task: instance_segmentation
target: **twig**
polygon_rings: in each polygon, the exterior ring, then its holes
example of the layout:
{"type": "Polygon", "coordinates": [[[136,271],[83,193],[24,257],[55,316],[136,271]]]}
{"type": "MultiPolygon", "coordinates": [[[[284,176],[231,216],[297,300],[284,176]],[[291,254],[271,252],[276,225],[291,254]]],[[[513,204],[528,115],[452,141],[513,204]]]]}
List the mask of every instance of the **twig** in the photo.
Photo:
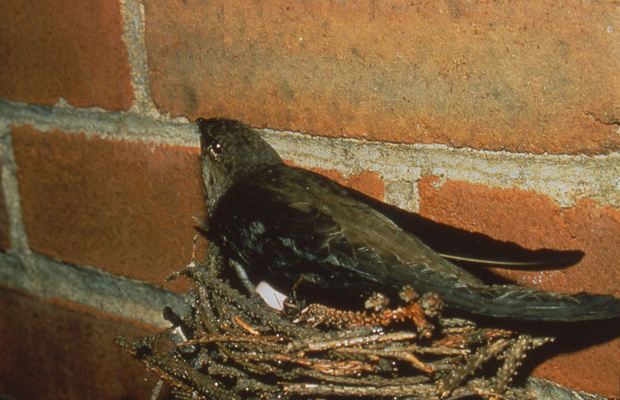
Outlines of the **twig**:
{"type": "Polygon", "coordinates": [[[548,341],[503,330],[478,327],[471,321],[441,318],[441,303],[435,295],[427,294],[420,299],[410,288],[404,288],[403,305],[389,310],[379,303],[380,295],[369,303],[377,306],[374,311],[351,311],[334,309],[324,305],[312,305],[295,315],[285,315],[275,312],[254,294],[243,294],[222,278],[223,262],[213,247],[206,263],[196,263],[194,256],[188,266],[170,277],[186,276],[191,282],[186,300],[192,313],[183,319],[166,310],[167,318],[175,326],[153,336],[129,343],[122,338],[118,341],[121,346],[162,378],[194,398],[227,399],[322,397],[424,399],[456,399],[477,394],[485,398],[527,399],[529,394],[523,389],[511,387],[512,378],[527,351],[548,341]],[[504,361],[496,371],[483,368],[491,358],[504,361]],[[169,339],[177,343],[171,349],[169,339]]]}

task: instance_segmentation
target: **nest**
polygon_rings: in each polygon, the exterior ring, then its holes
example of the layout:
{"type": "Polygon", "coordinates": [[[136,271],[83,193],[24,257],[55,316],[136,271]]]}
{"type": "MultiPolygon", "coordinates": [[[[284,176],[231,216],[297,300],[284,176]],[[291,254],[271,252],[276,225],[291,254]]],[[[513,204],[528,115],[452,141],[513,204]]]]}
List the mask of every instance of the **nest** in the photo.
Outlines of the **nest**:
{"type": "MultiPolygon", "coordinates": [[[[204,399],[388,398],[395,399],[456,399],[472,396],[496,399],[529,399],[533,397],[526,389],[512,386],[516,371],[527,351],[546,342],[547,338],[535,338],[506,330],[480,327],[473,322],[454,318],[442,318],[440,301],[433,293],[418,297],[409,287],[403,290],[403,306],[387,309],[379,296],[368,301],[371,310],[357,311],[340,310],[319,304],[312,304],[302,309],[289,307],[287,312],[277,312],[269,307],[255,293],[245,294],[223,278],[222,261],[212,247],[205,263],[194,263],[170,277],[186,276],[191,284],[185,299],[191,312],[183,319],[166,307],[163,314],[174,326],[155,335],[130,342],[119,336],[117,343],[146,366],[175,387],[179,398],[204,399]]],[[[152,398],[157,398],[157,388],[152,398]]]]}

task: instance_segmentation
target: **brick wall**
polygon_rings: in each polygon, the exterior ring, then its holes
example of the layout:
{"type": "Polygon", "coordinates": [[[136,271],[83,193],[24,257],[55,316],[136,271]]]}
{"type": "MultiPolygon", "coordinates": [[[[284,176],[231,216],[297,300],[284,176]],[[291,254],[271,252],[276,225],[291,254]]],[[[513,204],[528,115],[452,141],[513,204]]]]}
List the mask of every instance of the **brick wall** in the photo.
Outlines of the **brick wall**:
{"type": "MultiPolygon", "coordinates": [[[[255,2],[156,0],[19,0],[4,5],[0,18],[0,349],[0,395],[16,398],[147,398],[155,379],[112,345],[117,332],[133,337],[166,325],[159,314],[165,303],[181,309],[184,282],[164,284],[164,277],[190,260],[194,217],[205,216],[197,133],[190,122],[196,117],[224,116],[240,119],[260,129],[288,162],[321,172],[373,196],[440,221],[530,248],[581,249],[587,254],[578,265],[561,271],[498,272],[517,282],[562,292],[586,291],[620,296],[620,10],[613,2],[467,2],[451,0],[435,2],[289,2],[278,0],[255,2]]],[[[532,371],[574,389],[619,397],[620,340],[616,339],[550,358],[532,371]]],[[[619,329],[618,324],[601,323],[600,330],[619,329]]]]}

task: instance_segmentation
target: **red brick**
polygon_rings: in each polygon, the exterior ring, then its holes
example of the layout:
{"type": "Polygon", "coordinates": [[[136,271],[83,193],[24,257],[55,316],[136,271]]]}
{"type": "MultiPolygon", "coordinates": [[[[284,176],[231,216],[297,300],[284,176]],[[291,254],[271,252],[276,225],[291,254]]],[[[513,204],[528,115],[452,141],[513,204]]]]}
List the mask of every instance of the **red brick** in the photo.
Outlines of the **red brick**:
{"type": "MultiPolygon", "coordinates": [[[[494,271],[527,286],[535,286],[552,291],[573,293],[583,291],[620,296],[620,247],[617,242],[620,237],[620,211],[609,207],[599,207],[589,200],[580,200],[573,208],[562,208],[546,196],[514,189],[494,189],[486,186],[454,181],[448,181],[441,185],[436,177],[427,177],[419,182],[420,213],[441,222],[469,230],[481,232],[501,240],[515,242],[527,248],[578,249],[585,252],[585,256],[579,264],[560,271],[531,272],[499,270],[494,271]]],[[[563,354],[542,364],[535,370],[535,374],[574,388],[611,396],[619,396],[618,377],[620,373],[620,338],[612,341],[569,354],[563,354]]],[[[613,321],[600,323],[612,329],[616,329],[613,321]]]]}
{"type": "MultiPolygon", "coordinates": [[[[18,183],[22,201],[23,219],[30,246],[36,251],[71,263],[91,265],[116,274],[143,279],[162,285],[165,278],[170,272],[186,265],[191,256],[192,238],[195,233],[193,216],[204,218],[206,213],[200,167],[199,148],[157,146],[134,142],[108,140],[97,137],[88,138],[83,134],[66,134],[59,131],[39,132],[28,126],[13,128],[13,148],[18,168],[18,183]]],[[[181,282],[174,281],[171,286],[177,289],[185,287],[181,282]]]]}
{"type": "Polygon", "coordinates": [[[82,308],[65,303],[42,301],[32,297],[0,288],[0,351],[2,358],[0,365],[0,394],[22,399],[147,399],[158,378],[114,344],[115,336],[120,335],[132,339],[152,334],[150,330],[93,310],[87,312],[82,308]]]}
{"type": "Polygon", "coordinates": [[[112,110],[128,110],[134,98],[131,86],[126,48],[122,38],[122,21],[120,11],[120,2],[101,0],[86,1],[76,0],[55,1],[51,0],[17,0],[3,3],[0,24],[0,96],[12,100],[31,103],[54,104],[61,96],[72,105],[78,107],[98,106],[112,110]]]}
{"type": "Polygon", "coordinates": [[[282,0],[270,0],[254,3],[220,0],[190,4],[180,0],[145,0],[147,40],[152,93],[160,110],[190,117],[219,115],[243,120],[254,126],[336,136],[348,136],[396,142],[444,143],[451,146],[539,153],[605,153],[619,149],[620,91],[620,17],[613,2],[500,1],[496,2],[413,2],[397,0],[378,2],[313,2],[292,4],[282,0]]]}
{"type": "Polygon", "coordinates": [[[319,168],[311,168],[310,170],[319,173],[332,179],[343,185],[359,191],[367,195],[383,201],[385,193],[385,186],[383,181],[377,173],[373,172],[363,172],[359,174],[346,177],[339,171],[333,170],[327,170],[319,168]]]}
{"type": "Polygon", "coordinates": [[[2,164],[0,161],[0,251],[4,251],[9,249],[11,247],[10,232],[9,218],[5,200],[2,183],[2,164]]]}
{"type": "MultiPolygon", "coordinates": [[[[307,169],[325,176],[343,185],[354,189],[379,200],[383,200],[385,195],[385,184],[380,175],[375,172],[365,171],[358,174],[351,175],[347,177],[341,172],[337,170],[330,170],[316,167],[307,169]]],[[[292,166],[298,166],[293,162],[285,159],[285,163],[292,166]]]]}

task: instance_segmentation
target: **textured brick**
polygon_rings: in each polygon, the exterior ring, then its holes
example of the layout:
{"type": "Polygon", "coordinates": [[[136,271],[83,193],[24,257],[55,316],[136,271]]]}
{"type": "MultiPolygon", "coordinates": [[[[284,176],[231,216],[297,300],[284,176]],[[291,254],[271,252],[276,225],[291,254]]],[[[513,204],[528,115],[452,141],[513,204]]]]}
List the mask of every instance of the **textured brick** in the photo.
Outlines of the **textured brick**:
{"type": "Polygon", "coordinates": [[[21,399],[147,399],[158,378],[147,372],[144,367],[115,345],[114,338],[120,334],[128,338],[135,338],[151,334],[147,329],[114,318],[108,315],[57,301],[45,302],[35,298],[0,288],[0,351],[2,358],[0,365],[0,396],[5,395],[21,399]]]}
{"type": "Polygon", "coordinates": [[[398,142],[444,143],[451,146],[539,153],[604,153],[620,148],[620,139],[616,133],[620,120],[620,72],[620,14],[613,2],[498,1],[494,2],[414,2],[395,0],[379,2],[308,2],[292,4],[282,0],[269,0],[256,3],[226,1],[188,2],[181,0],[145,0],[147,43],[153,97],[160,110],[190,117],[219,115],[241,119],[255,126],[337,136],[348,136],[398,142]]]}
{"type": "Polygon", "coordinates": [[[98,106],[113,110],[127,110],[135,97],[131,88],[126,48],[122,38],[122,21],[120,13],[120,1],[95,0],[91,1],[71,0],[58,1],[50,0],[15,0],[4,3],[0,15],[0,95],[11,100],[43,104],[54,104],[61,96],[72,105],[78,107],[98,106]]]}
{"type": "MultiPolygon", "coordinates": [[[[442,184],[434,177],[428,177],[419,182],[420,208],[421,214],[450,225],[484,233],[501,240],[515,242],[527,248],[578,249],[585,252],[585,256],[580,263],[567,269],[533,272],[494,270],[498,273],[521,284],[561,292],[575,293],[583,291],[620,296],[620,247],[617,242],[620,237],[620,210],[604,207],[598,207],[590,200],[581,200],[573,208],[562,208],[545,196],[518,190],[498,189],[462,182],[448,181],[442,184]]],[[[620,338],[612,341],[569,354],[562,354],[542,364],[534,373],[571,387],[607,395],[619,396],[618,379],[620,375],[620,338]]],[[[598,329],[618,332],[618,321],[606,321],[599,324],[598,329]]]]}
{"type": "MultiPolygon", "coordinates": [[[[28,126],[13,128],[13,147],[18,168],[18,183],[22,201],[23,219],[29,242],[33,250],[71,263],[92,265],[116,274],[144,279],[162,285],[165,278],[170,272],[186,265],[190,258],[195,223],[191,216],[203,218],[206,214],[200,169],[199,148],[157,146],[134,142],[106,140],[98,137],[87,138],[84,134],[66,134],[59,131],[39,132],[28,126]]],[[[178,289],[185,286],[175,280],[170,286],[178,289]]]]}
{"type": "MultiPolygon", "coordinates": [[[[379,200],[383,200],[385,195],[385,184],[380,175],[374,172],[365,171],[361,173],[348,176],[337,170],[331,170],[320,168],[307,168],[314,172],[325,176],[343,185],[354,189],[379,200]]],[[[293,166],[298,166],[293,162],[285,159],[285,164],[293,166]]]]}
{"type": "Polygon", "coordinates": [[[319,173],[332,179],[343,185],[354,189],[379,200],[383,200],[385,193],[385,186],[383,181],[377,173],[371,172],[363,172],[359,174],[346,177],[340,172],[335,170],[328,170],[317,168],[311,168],[312,171],[319,173]]]}
{"type": "Polygon", "coordinates": [[[0,161],[0,251],[8,250],[11,246],[10,233],[9,220],[2,183],[2,164],[0,161]]]}

